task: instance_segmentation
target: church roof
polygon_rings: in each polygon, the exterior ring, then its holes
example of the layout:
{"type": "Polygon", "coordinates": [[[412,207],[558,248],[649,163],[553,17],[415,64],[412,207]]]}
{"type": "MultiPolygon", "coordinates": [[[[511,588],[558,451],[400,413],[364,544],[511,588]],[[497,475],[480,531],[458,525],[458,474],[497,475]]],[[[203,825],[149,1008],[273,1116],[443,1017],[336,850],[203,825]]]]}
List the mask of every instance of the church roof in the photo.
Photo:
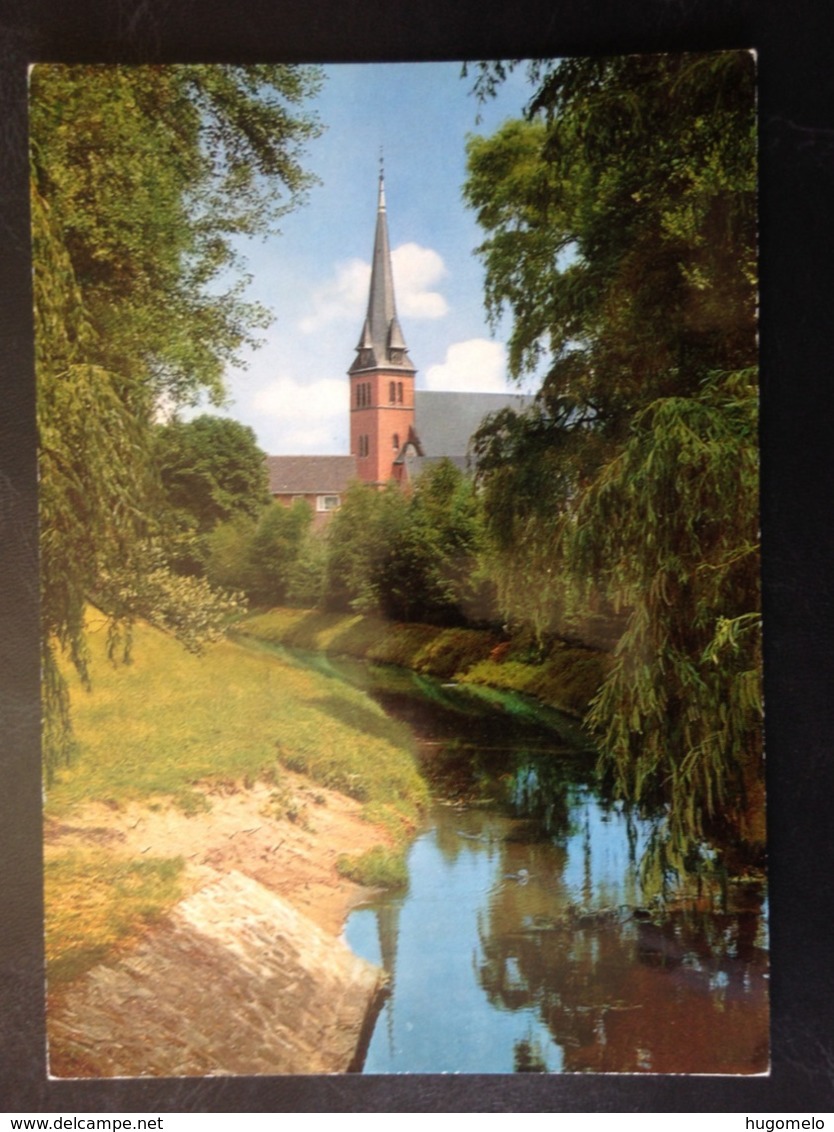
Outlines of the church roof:
{"type": "Polygon", "coordinates": [[[356,460],[353,455],[341,456],[268,456],[266,460],[269,477],[269,490],[272,495],[287,494],[336,494],[346,491],[348,486],[357,476],[356,460]]]}
{"type": "Polygon", "coordinates": [[[383,174],[380,172],[376,227],[367,312],[357,347],[357,357],[348,372],[352,373],[375,368],[392,368],[414,373],[415,369],[408,356],[406,343],[397,317],[387,222],[383,174]]]}
{"type": "Polygon", "coordinates": [[[486,416],[508,407],[521,414],[533,401],[532,396],[504,393],[484,393],[425,391],[417,390],[415,394],[415,416],[414,431],[419,438],[422,454],[428,459],[446,456],[458,460],[466,456],[470,440],[486,416]]]}

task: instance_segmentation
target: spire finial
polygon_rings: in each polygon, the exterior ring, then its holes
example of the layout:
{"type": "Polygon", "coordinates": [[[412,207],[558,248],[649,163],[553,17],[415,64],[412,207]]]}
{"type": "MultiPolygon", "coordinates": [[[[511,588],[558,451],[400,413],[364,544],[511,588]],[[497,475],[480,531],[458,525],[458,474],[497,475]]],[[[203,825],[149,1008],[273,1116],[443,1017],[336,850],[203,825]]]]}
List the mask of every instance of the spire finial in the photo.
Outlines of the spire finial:
{"type": "Polygon", "coordinates": [[[384,177],[384,162],[383,147],[380,145],[379,160],[379,200],[378,207],[380,211],[385,210],[386,205],[385,200],[384,177]]]}

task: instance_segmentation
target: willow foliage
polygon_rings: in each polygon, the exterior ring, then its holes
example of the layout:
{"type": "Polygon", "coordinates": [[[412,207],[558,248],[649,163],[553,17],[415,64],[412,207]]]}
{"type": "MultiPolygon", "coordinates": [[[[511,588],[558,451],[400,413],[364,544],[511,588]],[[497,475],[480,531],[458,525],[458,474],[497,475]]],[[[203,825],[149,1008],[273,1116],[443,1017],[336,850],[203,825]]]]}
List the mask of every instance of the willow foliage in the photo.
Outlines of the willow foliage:
{"type": "Polygon", "coordinates": [[[317,71],[294,67],[68,66],[46,64],[33,68],[30,91],[31,181],[40,479],[42,630],[45,713],[45,762],[48,777],[70,751],[69,706],[57,659],[62,650],[87,680],[83,609],[91,601],[111,617],[111,651],[125,647],[123,627],[139,614],[167,627],[192,649],[213,635],[230,602],[193,579],[177,579],[170,570],[159,517],[161,502],[153,456],[154,417],[162,402],[169,408],[195,401],[203,392],[216,402],[222,400],[224,367],[268,320],[266,312],[242,300],[243,278],[232,241],[237,235],[267,232],[285,209],[299,203],[310,180],[300,163],[301,148],[319,127],[302,105],[318,88],[317,71]]]}
{"type": "MultiPolygon", "coordinates": [[[[535,62],[529,69],[533,87],[525,121],[508,122],[492,137],[471,139],[465,195],[486,233],[479,250],[485,265],[487,310],[494,319],[511,314],[510,363],[513,374],[537,373],[542,381],[536,410],[523,419],[497,418],[482,429],[475,443],[488,532],[505,612],[545,631],[615,638],[615,663],[589,714],[604,761],[622,795],[666,809],[668,842],[682,859],[690,839],[720,831],[760,848],[762,766],[760,688],[756,346],[756,181],[753,59],[746,53],[535,62]]],[[[476,86],[487,97],[502,76],[493,64],[481,67],[476,86]]]]}
{"type": "Polygon", "coordinates": [[[147,419],[147,403],[142,388],[84,360],[96,337],[85,311],[67,251],[51,223],[47,204],[34,192],[32,202],[38,419],[42,653],[45,707],[44,757],[49,775],[71,751],[68,696],[57,665],[56,648],[66,651],[85,682],[89,680],[84,629],[85,605],[94,598],[106,601],[106,579],[127,566],[136,548],[148,534],[147,495],[150,488],[150,468],[140,456],[144,449],[142,422],[147,419]]]}
{"type": "Polygon", "coordinates": [[[620,791],[640,801],[667,800],[670,804],[670,836],[683,848],[688,837],[711,830],[744,828],[749,789],[761,775],[760,725],[761,721],[758,527],[757,392],[751,372],[713,377],[698,397],[660,399],[638,414],[631,437],[577,504],[566,563],[575,576],[601,578],[615,606],[628,612],[627,624],[616,648],[614,665],[588,716],[614,769],[620,791]]]}

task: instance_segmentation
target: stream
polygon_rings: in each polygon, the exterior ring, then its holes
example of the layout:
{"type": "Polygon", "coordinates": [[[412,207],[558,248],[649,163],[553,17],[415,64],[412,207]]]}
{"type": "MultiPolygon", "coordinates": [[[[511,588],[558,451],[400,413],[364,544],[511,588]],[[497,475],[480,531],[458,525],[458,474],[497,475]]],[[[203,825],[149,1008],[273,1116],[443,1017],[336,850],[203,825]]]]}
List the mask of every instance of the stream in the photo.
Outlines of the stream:
{"type": "Polygon", "coordinates": [[[364,689],[392,715],[409,724],[435,804],[409,851],[407,889],[391,892],[356,910],[348,919],[344,936],[355,953],[387,969],[392,987],[378,1018],[366,1056],[364,1073],[620,1072],[737,1074],[764,1073],[768,1066],[767,900],[762,880],[676,885],[642,884],[641,868],[655,831],[652,824],[599,793],[594,773],[595,757],[576,722],[515,695],[440,683],[410,672],[357,662],[308,659],[364,689]]]}

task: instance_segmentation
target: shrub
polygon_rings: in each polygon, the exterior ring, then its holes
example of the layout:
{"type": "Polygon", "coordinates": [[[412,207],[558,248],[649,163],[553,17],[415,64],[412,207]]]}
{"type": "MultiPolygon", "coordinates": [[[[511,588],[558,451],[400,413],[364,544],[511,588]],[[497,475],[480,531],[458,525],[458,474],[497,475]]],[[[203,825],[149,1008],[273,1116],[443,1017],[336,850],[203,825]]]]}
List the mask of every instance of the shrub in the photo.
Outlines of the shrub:
{"type": "Polygon", "coordinates": [[[404,853],[397,849],[388,849],[381,846],[376,846],[362,855],[351,857],[344,855],[339,858],[336,866],[339,874],[359,884],[370,887],[398,888],[407,885],[408,875],[404,853]]]}

